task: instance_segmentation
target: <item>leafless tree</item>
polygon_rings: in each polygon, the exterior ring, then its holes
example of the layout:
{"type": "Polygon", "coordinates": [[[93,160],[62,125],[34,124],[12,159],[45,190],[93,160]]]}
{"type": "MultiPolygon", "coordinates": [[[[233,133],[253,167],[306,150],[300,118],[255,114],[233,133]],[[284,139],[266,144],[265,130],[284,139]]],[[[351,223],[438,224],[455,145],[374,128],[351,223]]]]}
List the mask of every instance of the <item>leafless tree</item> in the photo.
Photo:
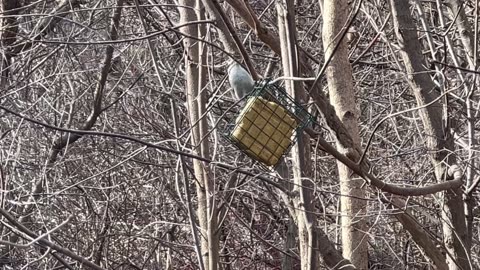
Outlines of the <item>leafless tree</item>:
{"type": "Polygon", "coordinates": [[[480,269],[479,247],[477,134],[479,116],[478,1],[323,0],[315,2],[286,0],[270,1],[212,0],[0,1],[0,263],[3,269],[424,269],[480,269]],[[242,63],[256,81],[271,77],[314,117],[314,122],[301,133],[278,167],[269,169],[244,154],[223,136],[243,104],[235,102],[226,78],[229,59],[242,63]]]}

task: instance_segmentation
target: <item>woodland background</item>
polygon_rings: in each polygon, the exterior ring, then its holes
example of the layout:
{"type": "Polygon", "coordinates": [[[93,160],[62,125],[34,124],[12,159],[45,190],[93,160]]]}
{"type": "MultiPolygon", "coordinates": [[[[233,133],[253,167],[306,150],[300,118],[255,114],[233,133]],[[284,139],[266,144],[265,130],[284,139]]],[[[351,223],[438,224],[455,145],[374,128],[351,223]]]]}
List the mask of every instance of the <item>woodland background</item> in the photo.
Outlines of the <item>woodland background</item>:
{"type": "Polygon", "coordinates": [[[28,1],[1,0],[0,19],[0,161],[1,175],[0,264],[5,269],[341,269],[480,269],[478,142],[479,99],[478,0],[390,1],[214,0],[120,0],[112,1],[50,0],[28,1]],[[233,105],[226,76],[226,62],[232,58],[245,63],[255,79],[270,77],[305,78],[301,80],[282,79],[281,83],[293,97],[315,116],[315,121],[275,171],[265,170],[244,156],[223,137],[218,109],[233,105]]]}

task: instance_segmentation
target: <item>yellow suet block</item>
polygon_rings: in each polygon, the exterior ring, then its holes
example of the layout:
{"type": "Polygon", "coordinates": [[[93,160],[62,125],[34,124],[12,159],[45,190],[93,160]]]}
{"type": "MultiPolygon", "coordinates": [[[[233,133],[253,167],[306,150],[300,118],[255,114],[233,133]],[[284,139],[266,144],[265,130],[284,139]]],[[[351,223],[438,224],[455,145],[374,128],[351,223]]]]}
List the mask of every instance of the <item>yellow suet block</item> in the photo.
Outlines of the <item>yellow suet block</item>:
{"type": "Polygon", "coordinates": [[[249,155],[269,166],[277,164],[277,163],[288,148],[291,143],[293,133],[297,125],[296,121],[286,109],[274,102],[269,101],[261,97],[251,97],[244,108],[240,113],[236,121],[236,126],[232,133],[232,137],[244,148],[249,155]]]}

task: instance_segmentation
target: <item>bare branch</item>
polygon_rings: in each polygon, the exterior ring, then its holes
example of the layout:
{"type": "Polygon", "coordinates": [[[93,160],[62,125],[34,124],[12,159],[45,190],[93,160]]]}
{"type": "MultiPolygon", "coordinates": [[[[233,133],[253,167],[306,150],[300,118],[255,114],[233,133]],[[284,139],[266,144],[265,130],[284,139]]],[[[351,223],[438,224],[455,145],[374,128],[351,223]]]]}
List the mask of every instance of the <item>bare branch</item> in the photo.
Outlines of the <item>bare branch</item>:
{"type": "MultiPolygon", "coordinates": [[[[38,236],[10,215],[7,211],[0,207],[0,214],[6,218],[12,225],[24,233],[35,239],[38,239],[39,243],[67,256],[74,260],[91,268],[97,270],[103,270],[105,269],[76,254],[70,250],[62,247],[42,238],[38,236]]],[[[8,243],[11,244],[13,243],[8,243]]]]}

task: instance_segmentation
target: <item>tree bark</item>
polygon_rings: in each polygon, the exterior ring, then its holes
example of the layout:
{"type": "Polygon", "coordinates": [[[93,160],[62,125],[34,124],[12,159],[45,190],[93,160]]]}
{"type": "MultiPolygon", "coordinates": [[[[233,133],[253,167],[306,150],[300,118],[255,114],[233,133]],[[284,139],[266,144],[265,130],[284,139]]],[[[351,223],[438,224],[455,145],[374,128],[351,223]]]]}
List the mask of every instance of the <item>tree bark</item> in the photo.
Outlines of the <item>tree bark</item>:
{"type": "MultiPolygon", "coordinates": [[[[408,82],[416,99],[419,106],[427,104],[432,104],[430,106],[424,107],[419,111],[424,128],[426,140],[426,144],[428,148],[431,161],[434,167],[435,177],[439,182],[448,180],[447,168],[455,163],[455,156],[449,154],[453,152],[453,138],[450,133],[449,127],[444,127],[442,116],[442,108],[438,101],[433,102],[439,95],[435,90],[435,85],[427,73],[423,59],[421,48],[415,26],[407,4],[403,1],[399,0],[390,0],[395,30],[401,48],[400,52],[406,69],[408,82]]],[[[467,231],[465,219],[465,214],[463,210],[462,191],[461,187],[445,191],[443,197],[442,221],[443,225],[444,243],[447,250],[447,263],[450,269],[470,269],[469,258],[466,247],[467,231]]]]}
{"type": "MultiPolygon", "coordinates": [[[[323,6],[323,41],[325,54],[325,58],[329,58],[333,52],[334,54],[326,73],[331,103],[335,108],[336,114],[340,120],[348,130],[356,148],[360,146],[360,141],[358,125],[358,112],[356,106],[352,75],[352,69],[348,57],[348,46],[346,40],[339,40],[340,35],[346,22],[348,15],[348,5],[346,0],[339,1],[324,1],[323,6]],[[333,49],[339,41],[341,43],[335,53],[333,49]]],[[[341,193],[341,216],[343,256],[348,259],[359,269],[368,269],[368,253],[366,237],[367,226],[365,217],[366,209],[365,192],[361,187],[364,181],[357,177],[353,177],[350,169],[341,162],[337,162],[339,172],[341,193]]],[[[353,148],[344,148],[344,145],[337,140],[337,149],[342,153],[348,156],[353,155],[353,148]]]]}
{"type": "MultiPolygon", "coordinates": [[[[478,50],[471,25],[470,25],[462,3],[458,0],[447,0],[445,2],[450,11],[451,18],[455,20],[455,23],[458,28],[459,35],[465,51],[465,57],[468,63],[468,68],[471,70],[477,70],[478,62],[478,50]]],[[[476,166],[476,151],[473,150],[477,142],[475,128],[475,110],[473,106],[471,98],[474,90],[470,89],[465,101],[466,105],[468,141],[468,158],[465,176],[467,191],[473,185],[476,174],[474,169],[476,166]]],[[[476,198],[471,193],[467,193],[464,204],[467,228],[467,234],[466,245],[468,249],[470,249],[473,235],[473,215],[474,217],[473,209],[476,203],[476,198]]],[[[480,80],[477,75],[474,79],[474,83],[478,84],[480,80]]]]}
{"type": "MultiPolygon", "coordinates": [[[[316,269],[316,263],[318,260],[318,253],[316,232],[315,228],[316,224],[312,202],[312,193],[314,189],[314,185],[312,179],[312,169],[310,149],[310,137],[305,134],[299,134],[297,143],[293,146],[292,151],[293,171],[295,187],[299,195],[295,200],[299,243],[300,247],[301,269],[316,269]]],[[[297,77],[300,75],[298,61],[299,54],[296,44],[296,29],[293,0],[286,0],[282,1],[278,1],[276,5],[277,9],[282,61],[284,75],[288,77],[297,77]]],[[[306,104],[308,99],[300,82],[290,81],[285,82],[287,90],[298,103],[302,104],[306,104]]]]}
{"type": "MultiPolygon", "coordinates": [[[[205,47],[198,42],[189,38],[184,38],[184,45],[186,52],[185,64],[186,66],[186,81],[187,103],[192,132],[191,139],[194,154],[207,158],[210,157],[208,139],[201,140],[207,133],[207,123],[206,118],[201,116],[205,114],[206,106],[206,91],[204,91],[206,83],[206,71],[204,63],[206,54],[203,50],[205,47]]],[[[195,181],[197,189],[197,213],[201,230],[201,240],[202,260],[204,269],[217,270],[219,254],[219,240],[217,227],[218,215],[214,202],[214,189],[212,179],[210,175],[208,164],[199,160],[193,159],[195,181]]],[[[202,14],[203,8],[200,1],[190,0],[179,0],[180,6],[184,6],[188,8],[180,8],[181,19],[181,23],[202,19],[202,14]]],[[[203,26],[201,25],[191,25],[181,28],[183,32],[190,36],[202,38],[205,33],[203,26]]]]}

